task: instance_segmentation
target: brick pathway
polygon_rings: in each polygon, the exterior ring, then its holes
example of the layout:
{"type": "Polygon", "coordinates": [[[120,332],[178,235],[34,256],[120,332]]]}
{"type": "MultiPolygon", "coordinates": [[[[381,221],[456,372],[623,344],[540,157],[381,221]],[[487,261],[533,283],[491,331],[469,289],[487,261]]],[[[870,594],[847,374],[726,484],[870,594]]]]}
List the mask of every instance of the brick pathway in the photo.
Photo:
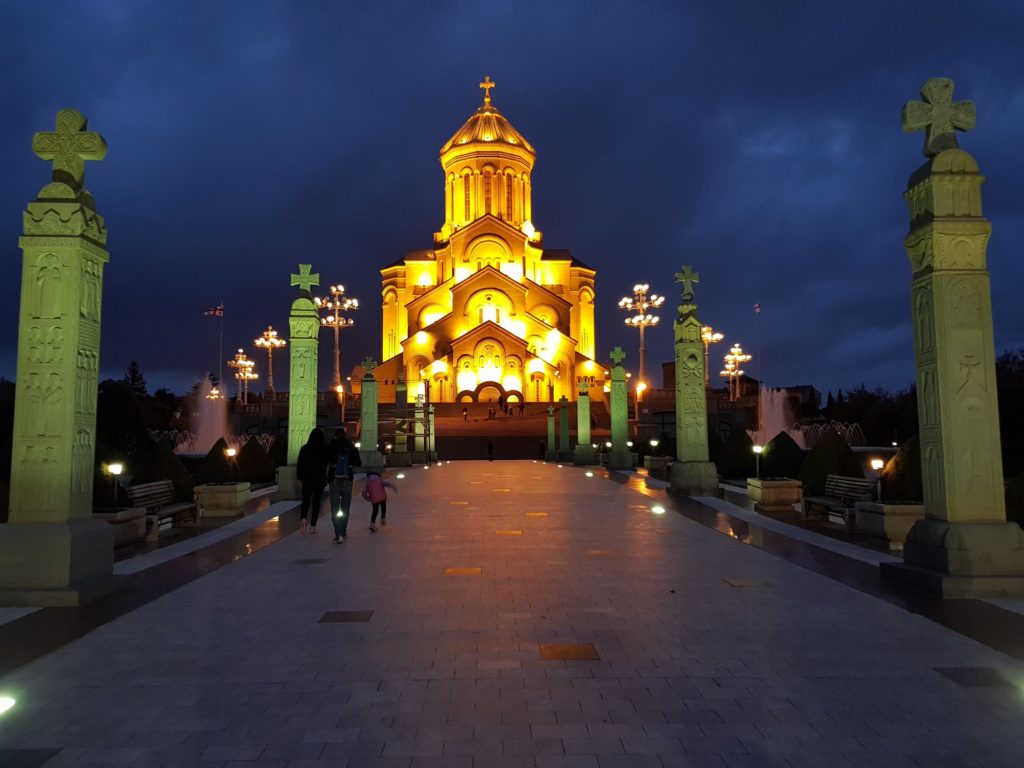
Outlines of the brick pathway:
{"type": "Polygon", "coordinates": [[[757,766],[1015,766],[1024,752],[1024,666],[949,630],[671,513],[652,513],[652,501],[626,486],[578,469],[526,462],[458,462],[426,470],[410,468],[390,502],[390,527],[369,533],[367,505],[358,502],[348,542],[333,546],[328,526],[312,537],[295,534],[141,607],[0,681],[0,689],[15,692],[19,705],[0,719],[0,754],[36,765],[59,749],[46,765],[191,765],[464,767],[757,766]],[[541,644],[584,644],[591,644],[600,660],[541,659],[541,644]]]}

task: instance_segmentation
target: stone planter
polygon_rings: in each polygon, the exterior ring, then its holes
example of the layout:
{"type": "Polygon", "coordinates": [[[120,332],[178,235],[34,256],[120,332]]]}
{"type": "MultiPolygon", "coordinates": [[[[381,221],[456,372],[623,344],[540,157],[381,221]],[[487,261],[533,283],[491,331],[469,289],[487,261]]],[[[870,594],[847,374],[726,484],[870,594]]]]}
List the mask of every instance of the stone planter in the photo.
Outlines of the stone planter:
{"type": "Polygon", "coordinates": [[[129,507],[106,512],[93,512],[93,519],[102,520],[110,524],[113,528],[115,548],[133,543],[144,538],[146,534],[146,509],[142,507],[129,507]]]}
{"type": "Polygon", "coordinates": [[[670,456],[649,456],[644,456],[644,467],[648,470],[648,474],[652,477],[663,479],[668,479],[668,469],[673,460],[670,456]]]}
{"type": "Polygon", "coordinates": [[[250,497],[250,482],[231,482],[229,483],[212,483],[195,486],[195,493],[205,515],[211,517],[232,517],[241,515],[244,507],[250,497]]]}
{"type": "Polygon", "coordinates": [[[761,514],[775,518],[792,522],[797,520],[801,514],[797,512],[796,506],[802,502],[802,481],[786,478],[747,478],[747,492],[750,499],[755,502],[755,511],[761,514]]]}
{"type": "Polygon", "coordinates": [[[897,552],[902,551],[906,537],[915,522],[924,517],[924,507],[922,503],[898,503],[856,502],[855,514],[856,530],[885,545],[891,551],[897,552]]]}

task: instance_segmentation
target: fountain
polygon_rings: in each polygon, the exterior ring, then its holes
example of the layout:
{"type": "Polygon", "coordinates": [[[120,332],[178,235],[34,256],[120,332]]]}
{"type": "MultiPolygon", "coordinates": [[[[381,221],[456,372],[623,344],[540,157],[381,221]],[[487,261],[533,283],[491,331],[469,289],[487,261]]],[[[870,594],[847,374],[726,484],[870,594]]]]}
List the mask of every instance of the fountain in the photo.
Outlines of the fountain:
{"type": "Polygon", "coordinates": [[[229,440],[228,418],[225,400],[221,397],[209,397],[213,388],[209,376],[204,376],[196,393],[196,401],[192,416],[192,421],[189,439],[181,441],[175,448],[175,452],[181,454],[198,454],[205,455],[221,437],[229,440]]]}
{"type": "Polygon", "coordinates": [[[783,389],[762,387],[759,392],[759,400],[760,430],[747,430],[755,445],[765,445],[780,433],[785,432],[802,448],[808,448],[802,429],[796,425],[787,391],[783,389]]]}

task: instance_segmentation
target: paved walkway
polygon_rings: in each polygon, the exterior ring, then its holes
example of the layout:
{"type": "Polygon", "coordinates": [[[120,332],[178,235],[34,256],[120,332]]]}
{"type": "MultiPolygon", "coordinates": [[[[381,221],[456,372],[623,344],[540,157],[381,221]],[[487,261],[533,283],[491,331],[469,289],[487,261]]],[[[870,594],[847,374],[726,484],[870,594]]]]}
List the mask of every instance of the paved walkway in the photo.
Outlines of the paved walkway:
{"type": "Polygon", "coordinates": [[[389,526],[374,535],[366,529],[367,506],[360,501],[347,543],[332,545],[327,526],[311,537],[295,533],[148,603],[2,679],[0,688],[19,700],[0,720],[0,752],[11,765],[94,765],[193,765],[462,767],[757,766],[1015,766],[1024,752],[1024,665],[918,615],[790,563],[671,512],[655,514],[652,499],[626,484],[573,468],[527,462],[462,462],[406,471],[390,501],[389,526]],[[589,649],[598,660],[542,659],[541,648],[557,656],[589,649]]]}

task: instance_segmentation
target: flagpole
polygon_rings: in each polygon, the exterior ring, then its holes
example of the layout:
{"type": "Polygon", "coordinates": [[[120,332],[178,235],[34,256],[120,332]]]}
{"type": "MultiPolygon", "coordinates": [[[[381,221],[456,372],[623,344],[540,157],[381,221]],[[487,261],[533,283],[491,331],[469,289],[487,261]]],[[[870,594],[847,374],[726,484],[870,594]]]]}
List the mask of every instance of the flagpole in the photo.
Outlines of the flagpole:
{"type": "Polygon", "coordinates": [[[222,299],[220,303],[221,310],[220,315],[220,329],[219,352],[218,383],[219,387],[224,394],[225,400],[227,396],[226,389],[223,379],[223,366],[224,362],[223,351],[224,314],[223,309],[224,304],[222,299]]]}
{"type": "Polygon", "coordinates": [[[761,306],[758,298],[755,303],[756,311],[756,345],[757,349],[756,370],[756,374],[758,382],[758,387],[756,413],[758,426],[757,431],[760,440],[764,440],[766,436],[762,434],[761,407],[761,392],[763,385],[760,372],[761,355],[760,344],[760,326],[761,306]]]}

